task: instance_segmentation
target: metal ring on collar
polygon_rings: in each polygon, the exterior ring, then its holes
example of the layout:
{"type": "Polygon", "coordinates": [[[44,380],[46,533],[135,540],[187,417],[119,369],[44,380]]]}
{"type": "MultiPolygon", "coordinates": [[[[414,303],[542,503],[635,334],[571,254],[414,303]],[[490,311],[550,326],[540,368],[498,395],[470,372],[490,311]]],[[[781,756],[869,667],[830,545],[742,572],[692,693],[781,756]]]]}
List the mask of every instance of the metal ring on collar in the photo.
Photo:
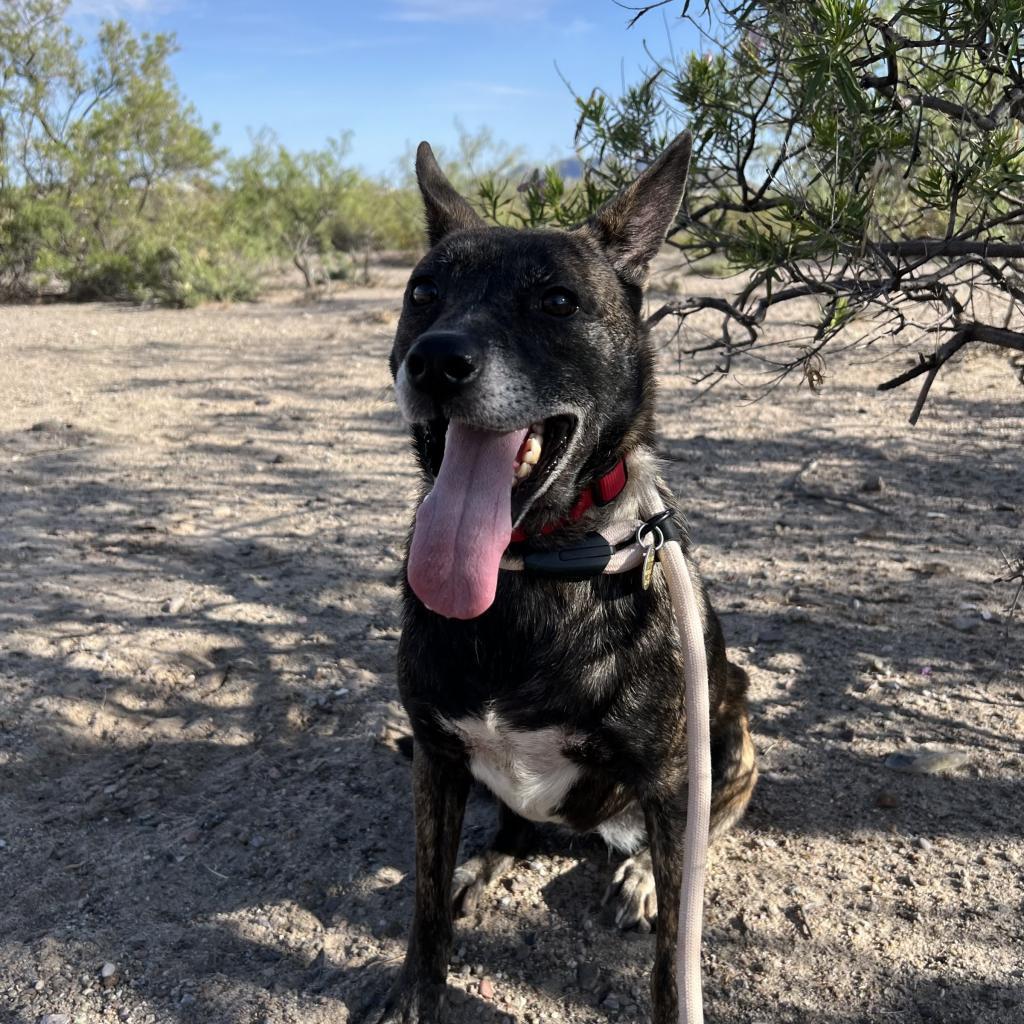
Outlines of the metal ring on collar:
{"type": "Polygon", "coordinates": [[[637,543],[644,544],[645,537],[649,534],[655,537],[654,544],[654,550],[658,552],[665,542],[664,534],[659,525],[670,518],[672,514],[670,510],[665,510],[651,517],[637,529],[635,537],[637,543]]]}

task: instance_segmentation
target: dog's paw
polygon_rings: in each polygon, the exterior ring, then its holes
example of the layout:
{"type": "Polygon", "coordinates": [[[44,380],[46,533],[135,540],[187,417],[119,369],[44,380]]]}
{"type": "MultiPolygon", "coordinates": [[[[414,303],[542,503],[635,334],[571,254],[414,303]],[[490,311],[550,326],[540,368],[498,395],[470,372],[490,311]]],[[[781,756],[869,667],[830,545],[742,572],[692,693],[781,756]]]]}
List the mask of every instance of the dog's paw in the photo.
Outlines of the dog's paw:
{"type": "Polygon", "coordinates": [[[629,858],[618,867],[604,895],[603,904],[612,904],[615,925],[622,930],[636,929],[646,933],[652,931],[657,917],[657,902],[653,872],[649,853],[645,852],[629,858]]]}
{"type": "Polygon", "coordinates": [[[468,916],[477,910],[483,894],[495,879],[510,869],[514,861],[512,857],[491,851],[471,858],[455,869],[453,877],[452,890],[452,902],[453,914],[456,918],[468,916]]]}
{"type": "Polygon", "coordinates": [[[441,1015],[443,986],[426,987],[410,985],[401,980],[392,987],[383,1000],[371,1000],[363,1005],[352,1019],[352,1024],[441,1024],[441,1015]]]}

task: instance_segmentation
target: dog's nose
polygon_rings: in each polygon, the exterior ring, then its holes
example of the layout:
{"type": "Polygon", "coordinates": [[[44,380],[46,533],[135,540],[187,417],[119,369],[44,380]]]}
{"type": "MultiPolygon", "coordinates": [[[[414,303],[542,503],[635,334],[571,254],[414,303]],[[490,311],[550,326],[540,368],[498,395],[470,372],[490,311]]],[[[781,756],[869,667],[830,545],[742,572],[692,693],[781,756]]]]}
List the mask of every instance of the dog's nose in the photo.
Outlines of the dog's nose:
{"type": "Polygon", "coordinates": [[[410,383],[418,390],[437,398],[451,397],[465,388],[480,374],[483,360],[482,348],[465,335],[449,332],[437,332],[423,335],[406,355],[405,364],[410,383]]]}

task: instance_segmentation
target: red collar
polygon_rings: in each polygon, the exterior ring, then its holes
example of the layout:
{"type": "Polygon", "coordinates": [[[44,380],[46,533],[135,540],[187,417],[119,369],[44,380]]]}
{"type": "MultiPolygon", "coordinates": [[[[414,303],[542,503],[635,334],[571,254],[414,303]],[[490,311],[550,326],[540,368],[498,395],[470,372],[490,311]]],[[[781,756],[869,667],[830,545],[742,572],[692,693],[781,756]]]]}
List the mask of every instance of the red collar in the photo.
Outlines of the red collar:
{"type": "MultiPolygon", "coordinates": [[[[569,524],[577,521],[593,506],[601,507],[610,503],[621,494],[627,483],[628,476],[624,459],[620,459],[609,471],[600,477],[587,489],[582,492],[566,517],[541,527],[541,535],[548,535],[569,524]]],[[[511,534],[510,543],[520,543],[528,540],[528,535],[521,529],[514,529],[511,534]]]]}

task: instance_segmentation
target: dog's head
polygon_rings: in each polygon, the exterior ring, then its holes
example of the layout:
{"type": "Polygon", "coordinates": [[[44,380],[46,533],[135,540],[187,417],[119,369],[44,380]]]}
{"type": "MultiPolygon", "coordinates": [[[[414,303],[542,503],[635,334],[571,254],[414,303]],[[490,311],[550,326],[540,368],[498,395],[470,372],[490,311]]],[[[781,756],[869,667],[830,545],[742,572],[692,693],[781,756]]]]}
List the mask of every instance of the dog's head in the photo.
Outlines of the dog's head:
{"type": "Polygon", "coordinates": [[[419,512],[410,561],[410,583],[429,606],[460,618],[479,614],[483,596],[463,578],[446,589],[474,590],[475,598],[463,604],[421,594],[416,577],[452,576],[454,559],[483,561],[494,576],[513,524],[532,531],[563,516],[596,475],[641,442],[649,440],[652,427],[652,362],[642,315],[642,291],[651,262],[677,212],[683,192],[690,151],[689,135],[682,135],[652,165],[583,224],[572,230],[521,230],[487,227],[444,176],[426,142],[418,147],[416,171],[425,206],[430,249],[410,276],[391,360],[399,407],[412,428],[419,460],[435,487],[419,512]],[[422,533],[425,537],[422,560],[416,550],[422,533]]]}

